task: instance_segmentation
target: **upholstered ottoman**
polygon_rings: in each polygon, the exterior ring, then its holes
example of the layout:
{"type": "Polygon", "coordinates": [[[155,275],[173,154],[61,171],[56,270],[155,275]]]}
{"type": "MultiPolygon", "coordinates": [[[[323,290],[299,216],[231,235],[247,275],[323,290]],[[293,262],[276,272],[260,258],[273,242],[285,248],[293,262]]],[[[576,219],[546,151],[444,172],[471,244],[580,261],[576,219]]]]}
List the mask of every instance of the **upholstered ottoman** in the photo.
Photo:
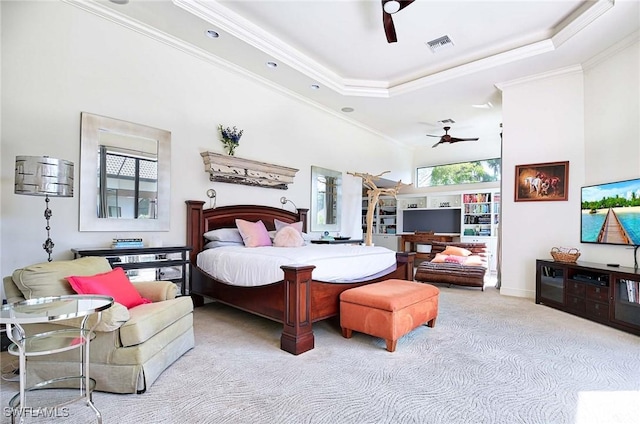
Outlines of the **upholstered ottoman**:
{"type": "Polygon", "coordinates": [[[347,290],[340,294],[340,324],[344,338],[351,338],[353,330],[385,339],[386,343],[386,349],[390,352],[394,352],[399,338],[423,324],[428,323],[428,327],[434,327],[438,311],[438,301],[439,289],[432,285],[403,280],[392,279],[347,290]]]}

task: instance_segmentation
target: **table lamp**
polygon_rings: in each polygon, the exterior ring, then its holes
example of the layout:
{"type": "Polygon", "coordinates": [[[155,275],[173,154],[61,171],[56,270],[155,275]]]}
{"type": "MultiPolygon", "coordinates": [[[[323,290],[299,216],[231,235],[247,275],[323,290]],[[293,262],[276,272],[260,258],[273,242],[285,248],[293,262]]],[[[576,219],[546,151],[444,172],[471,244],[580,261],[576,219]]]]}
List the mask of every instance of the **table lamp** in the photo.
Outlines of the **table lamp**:
{"type": "Polygon", "coordinates": [[[43,244],[43,248],[48,254],[48,261],[51,262],[51,254],[53,250],[54,244],[50,236],[50,220],[52,213],[49,207],[49,197],[73,197],[74,163],[66,160],[51,158],[47,156],[17,156],[15,166],[15,180],[14,193],[17,194],[37,196],[45,196],[45,203],[46,207],[44,213],[46,221],[47,239],[43,244]]]}

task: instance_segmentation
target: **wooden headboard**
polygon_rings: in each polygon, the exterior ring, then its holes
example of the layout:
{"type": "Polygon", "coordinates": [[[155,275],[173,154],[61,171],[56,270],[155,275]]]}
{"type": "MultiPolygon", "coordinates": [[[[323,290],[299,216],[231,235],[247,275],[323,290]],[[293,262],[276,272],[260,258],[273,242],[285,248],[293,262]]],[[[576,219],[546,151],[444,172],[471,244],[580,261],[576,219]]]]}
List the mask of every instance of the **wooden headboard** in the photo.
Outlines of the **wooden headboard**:
{"type": "Polygon", "coordinates": [[[195,264],[195,257],[203,249],[204,241],[203,234],[214,229],[225,228],[236,228],[235,219],[241,219],[253,222],[262,220],[268,230],[275,230],[274,218],[289,223],[303,221],[303,231],[307,232],[307,219],[308,209],[298,209],[298,213],[288,211],[284,209],[260,205],[241,205],[225,206],[207,209],[203,209],[204,201],[187,200],[187,225],[186,229],[187,245],[193,247],[191,254],[191,261],[195,264]]]}

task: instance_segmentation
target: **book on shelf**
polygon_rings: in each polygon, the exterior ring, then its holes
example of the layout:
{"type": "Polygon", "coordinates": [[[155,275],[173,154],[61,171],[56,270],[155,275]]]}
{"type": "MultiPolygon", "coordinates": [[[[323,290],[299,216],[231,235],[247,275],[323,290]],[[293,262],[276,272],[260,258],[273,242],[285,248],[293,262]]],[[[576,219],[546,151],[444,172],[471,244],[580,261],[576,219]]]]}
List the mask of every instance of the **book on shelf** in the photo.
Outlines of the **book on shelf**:
{"type": "Polygon", "coordinates": [[[136,242],[141,243],[143,242],[142,238],[114,238],[113,241],[113,243],[126,242],[136,242]]]}
{"type": "Polygon", "coordinates": [[[640,303],[639,286],[640,282],[631,280],[621,280],[621,282],[624,282],[626,286],[627,292],[628,301],[632,303],[640,303]]]}

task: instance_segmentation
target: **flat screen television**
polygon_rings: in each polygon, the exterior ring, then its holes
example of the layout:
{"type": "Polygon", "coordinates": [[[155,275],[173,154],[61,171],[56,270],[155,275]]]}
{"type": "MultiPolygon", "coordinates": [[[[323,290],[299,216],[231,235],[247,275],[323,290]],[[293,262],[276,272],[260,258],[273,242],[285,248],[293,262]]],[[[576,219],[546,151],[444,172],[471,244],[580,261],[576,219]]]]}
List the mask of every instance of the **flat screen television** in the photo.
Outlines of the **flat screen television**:
{"type": "Polygon", "coordinates": [[[636,246],[640,245],[640,178],[622,181],[582,187],[581,192],[581,243],[589,243],[624,245],[631,245],[636,246]]]}
{"type": "Polygon", "coordinates": [[[418,209],[414,210],[408,209],[403,212],[403,232],[428,231],[433,231],[436,233],[450,233],[459,234],[461,231],[461,208],[443,208],[441,209],[418,209]]]}

